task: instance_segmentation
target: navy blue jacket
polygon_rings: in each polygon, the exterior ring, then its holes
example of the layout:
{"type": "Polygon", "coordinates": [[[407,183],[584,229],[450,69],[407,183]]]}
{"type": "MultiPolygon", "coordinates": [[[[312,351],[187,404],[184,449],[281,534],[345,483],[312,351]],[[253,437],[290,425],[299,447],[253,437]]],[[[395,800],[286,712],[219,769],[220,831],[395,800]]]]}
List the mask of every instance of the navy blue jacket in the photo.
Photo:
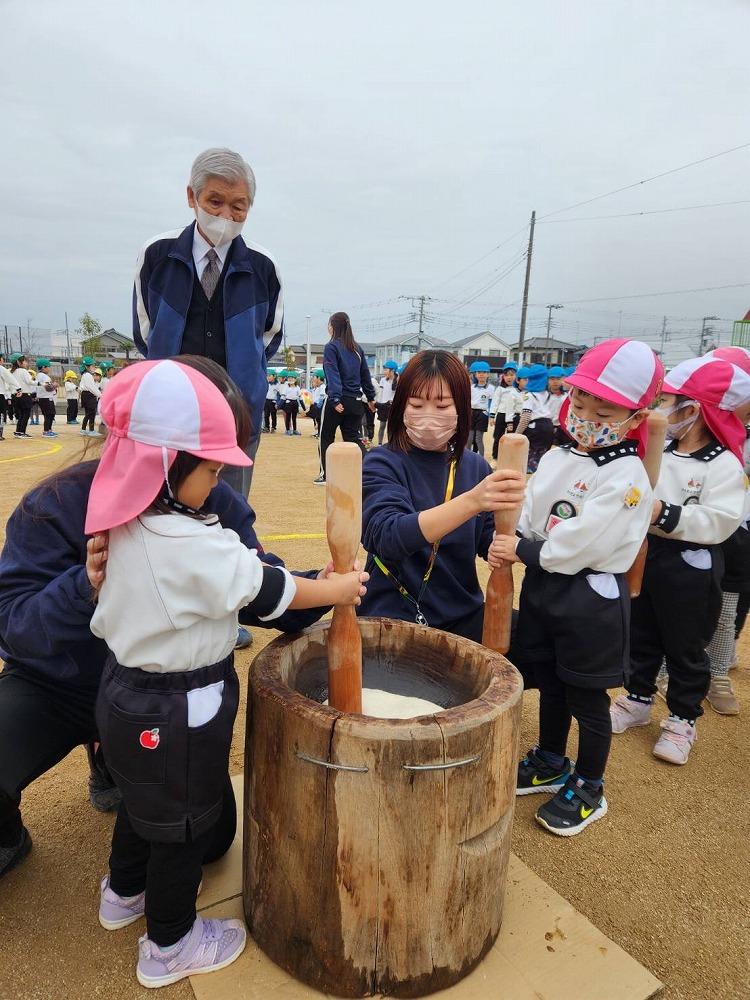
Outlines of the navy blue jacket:
{"type": "MultiPolygon", "coordinates": [[[[227,370],[240,389],[249,406],[254,434],[259,434],[267,388],[266,363],[276,353],[282,337],[283,297],[275,262],[263,248],[247,243],[239,235],[233,241],[224,279],[223,292],[227,370]]],[[[144,246],[138,260],[133,297],[133,338],[139,350],[150,360],[174,357],[182,353],[182,340],[191,299],[195,272],[192,249],[195,222],[188,227],[155,237],[144,246]]]]}
{"type": "MultiPolygon", "coordinates": [[[[372,554],[376,555],[414,597],[418,595],[432,548],[423,536],[418,523],[419,512],[440,505],[445,501],[448,467],[445,453],[424,451],[416,448],[404,453],[386,446],[373,449],[365,456],[363,474],[363,544],[368,553],[367,570],[371,575],[367,593],[358,610],[361,615],[385,616],[408,621],[415,621],[415,607],[400,595],[392,580],[386,577],[373,561],[372,554]]],[[[421,609],[429,625],[444,629],[478,610],[485,601],[476,573],[476,555],[486,556],[494,532],[494,519],[492,513],[483,513],[465,523],[442,539],[432,574],[421,603],[421,609]]],[[[453,497],[468,492],[492,471],[487,462],[476,453],[464,451],[456,472],[453,497]]]]}
{"type": "MultiPolygon", "coordinates": [[[[70,468],[59,480],[55,488],[43,487],[32,490],[7,521],[5,545],[0,556],[0,655],[8,663],[71,685],[93,687],[98,685],[108,651],[104,641],[93,636],[89,626],[94,607],[85,567],[86,541],[84,526],[89,492],[97,462],[86,462],[70,468]]],[[[284,565],[278,557],[264,552],[254,531],[255,514],[244,499],[222,481],[212,491],[205,509],[218,515],[223,527],[234,529],[247,547],[255,549],[271,565],[284,565]]],[[[305,611],[290,611],[271,622],[261,622],[246,610],[240,613],[241,623],[295,632],[315,622],[327,609],[305,611]]],[[[315,571],[301,575],[315,576],[315,571]]]]}
{"type": "Polygon", "coordinates": [[[368,400],[374,400],[376,393],[363,350],[357,345],[357,352],[348,351],[339,341],[331,340],[324,347],[323,363],[326,381],[328,399],[335,405],[341,402],[342,396],[360,397],[363,389],[368,400]]]}

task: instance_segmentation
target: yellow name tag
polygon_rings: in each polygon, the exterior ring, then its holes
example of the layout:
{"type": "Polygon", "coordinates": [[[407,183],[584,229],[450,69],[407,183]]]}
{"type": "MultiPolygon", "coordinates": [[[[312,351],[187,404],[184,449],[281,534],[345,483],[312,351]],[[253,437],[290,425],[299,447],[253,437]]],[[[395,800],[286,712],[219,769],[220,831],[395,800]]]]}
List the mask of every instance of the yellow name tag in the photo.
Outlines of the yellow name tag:
{"type": "Polygon", "coordinates": [[[627,508],[636,508],[639,504],[642,496],[640,491],[636,487],[631,486],[624,495],[624,503],[627,508]]]}

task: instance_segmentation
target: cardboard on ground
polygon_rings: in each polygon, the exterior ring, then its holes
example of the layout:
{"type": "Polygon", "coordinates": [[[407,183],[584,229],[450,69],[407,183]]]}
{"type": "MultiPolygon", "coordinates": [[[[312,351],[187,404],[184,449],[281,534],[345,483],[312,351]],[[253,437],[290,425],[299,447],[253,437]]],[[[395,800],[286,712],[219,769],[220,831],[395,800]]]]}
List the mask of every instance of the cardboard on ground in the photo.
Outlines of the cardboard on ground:
{"type": "MultiPolygon", "coordinates": [[[[511,853],[502,930],[494,946],[479,966],[466,979],[434,996],[450,1000],[648,1000],[660,990],[663,985],[639,963],[595,927],[511,853]]],[[[250,938],[241,959],[222,971],[189,979],[197,1000],[319,1000],[324,995],[291,977],[269,959],[250,938]]],[[[234,844],[224,859],[206,870],[199,904],[201,914],[208,917],[242,917],[242,847],[240,829],[234,844]]],[[[238,816],[242,817],[242,775],[232,778],[238,803],[238,816]]]]}

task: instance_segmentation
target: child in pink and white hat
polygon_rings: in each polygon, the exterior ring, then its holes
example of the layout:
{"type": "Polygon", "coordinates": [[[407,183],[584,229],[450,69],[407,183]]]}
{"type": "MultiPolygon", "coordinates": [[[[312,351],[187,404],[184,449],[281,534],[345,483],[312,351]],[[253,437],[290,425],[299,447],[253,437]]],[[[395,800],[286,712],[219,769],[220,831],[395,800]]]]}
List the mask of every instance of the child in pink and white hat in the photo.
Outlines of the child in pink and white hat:
{"type": "Polygon", "coordinates": [[[671,715],[661,723],[661,734],[654,747],[653,755],[671,764],[685,764],[696,740],[696,721],[703,713],[702,704],[710,685],[709,660],[705,649],[715,630],[720,613],[723,560],[721,546],[738,528],[745,512],[747,482],[741,462],[745,430],[735,411],[750,400],[750,375],[724,359],[701,357],[680,363],[666,376],[661,405],[668,418],[668,444],[663,457],[649,533],[649,550],[641,593],[632,603],[630,673],[626,687],[629,694],[618,697],[611,710],[614,733],[649,724],[657,674],[664,657],[669,677],[666,699],[671,715]]]}
{"type": "Polygon", "coordinates": [[[120,373],[100,401],[109,434],[89,493],[86,534],[109,531],[107,570],[90,629],[107,643],[110,653],[97,700],[96,719],[105,757],[123,797],[113,833],[109,875],[102,881],[99,920],[106,929],[119,929],[146,915],[146,934],[140,938],[137,976],[140,983],[152,988],[229,965],[243,951],[247,934],[239,920],[207,920],[196,915],[195,904],[204,859],[211,856],[212,839],[222,808],[239,686],[233,663],[239,609],[250,606],[262,621],[274,620],[288,608],[312,608],[337,603],[358,604],[367,575],[356,572],[314,580],[292,576],[284,569],[263,564],[255,551],[247,549],[234,531],[223,529],[215,516],[200,513],[224,465],[247,466],[251,461],[238,443],[235,417],[224,395],[203,374],[174,360],[137,363],[120,373]]]}
{"type": "Polygon", "coordinates": [[[573,375],[566,379],[571,391],[560,411],[559,420],[570,442],[545,453],[528,485],[517,536],[496,536],[488,552],[490,566],[500,560],[521,561],[526,565],[517,629],[509,657],[523,672],[535,675],[540,691],[539,743],[519,764],[516,794],[555,793],[536,813],[537,822],[556,835],[573,836],[608,813],[603,784],[611,740],[608,688],[622,685],[626,666],[630,600],[623,576],[633,563],[647,531],[652,507],[652,492],[644,466],[639,458],[640,428],[661,385],[664,367],[647,344],[618,338],[598,345],[585,354],[573,375]],[[579,741],[575,764],[565,755],[572,717],[578,721],[579,741]]]}

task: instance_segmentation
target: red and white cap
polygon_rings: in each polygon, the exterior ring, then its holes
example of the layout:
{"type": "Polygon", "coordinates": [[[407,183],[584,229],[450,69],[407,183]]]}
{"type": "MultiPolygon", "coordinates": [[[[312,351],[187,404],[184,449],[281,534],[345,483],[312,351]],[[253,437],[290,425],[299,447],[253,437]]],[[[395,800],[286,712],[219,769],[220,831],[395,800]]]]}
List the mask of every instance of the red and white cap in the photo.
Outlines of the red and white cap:
{"type": "Polygon", "coordinates": [[[111,381],[101,399],[101,416],[109,431],[89,495],[85,532],[91,534],[124,524],[141,514],[156,498],[179,451],[185,451],[199,458],[236,466],[250,466],[253,462],[238,445],[235,419],[230,406],[218,388],[206,376],[174,360],[141,361],[127,368],[111,381]]]}
{"type": "Polygon", "coordinates": [[[715,349],[704,356],[708,358],[728,361],[750,375],[750,351],[745,348],[737,346],[730,346],[715,349]]]}
{"type": "Polygon", "coordinates": [[[617,405],[633,409],[638,409],[649,406],[658,395],[664,375],[663,365],[652,349],[643,342],[622,338],[605,341],[593,347],[584,354],[574,373],[565,379],[566,383],[617,405]]]}
{"type": "Polygon", "coordinates": [[[750,399],[750,374],[730,361],[707,355],[683,361],[673,368],[666,377],[663,389],[667,392],[685,396],[700,403],[702,415],[711,432],[718,441],[730,450],[742,461],[742,451],[746,436],[744,427],[734,412],[739,406],[746,405],[750,399]]]}

